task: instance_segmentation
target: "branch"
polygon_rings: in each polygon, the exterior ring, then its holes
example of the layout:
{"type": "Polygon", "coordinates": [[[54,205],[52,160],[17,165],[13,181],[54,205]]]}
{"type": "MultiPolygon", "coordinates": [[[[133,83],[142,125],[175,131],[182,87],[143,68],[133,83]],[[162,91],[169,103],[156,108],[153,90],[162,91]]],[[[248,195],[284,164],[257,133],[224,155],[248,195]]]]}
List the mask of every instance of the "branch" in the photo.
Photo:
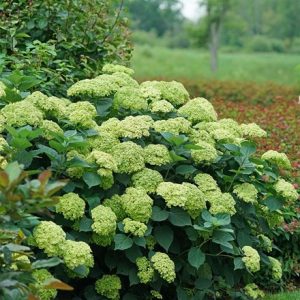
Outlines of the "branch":
{"type": "Polygon", "coordinates": [[[106,36],[105,36],[101,42],[103,44],[111,34],[113,31],[120,17],[122,9],[123,9],[124,4],[124,0],[121,0],[118,11],[117,15],[114,22],[106,36]]]}

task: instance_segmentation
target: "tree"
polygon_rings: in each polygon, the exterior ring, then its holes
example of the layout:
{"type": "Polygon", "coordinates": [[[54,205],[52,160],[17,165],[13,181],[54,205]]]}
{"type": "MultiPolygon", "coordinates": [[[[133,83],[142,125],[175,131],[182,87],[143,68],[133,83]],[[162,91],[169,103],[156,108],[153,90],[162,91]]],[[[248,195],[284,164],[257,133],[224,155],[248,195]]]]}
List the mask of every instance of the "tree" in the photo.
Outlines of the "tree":
{"type": "Polygon", "coordinates": [[[207,37],[211,55],[211,70],[216,73],[218,66],[218,52],[219,44],[220,30],[226,14],[230,7],[231,0],[205,0],[200,4],[206,6],[206,17],[205,19],[206,23],[205,27],[207,32],[206,35],[207,37]]]}
{"type": "Polygon", "coordinates": [[[133,27],[144,31],[148,31],[155,30],[158,36],[163,36],[167,32],[174,32],[178,25],[182,23],[183,19],[180,9],[181,5],[178,0],[131,0],[126,4],[131,18],[133,21],[133,27]]]}

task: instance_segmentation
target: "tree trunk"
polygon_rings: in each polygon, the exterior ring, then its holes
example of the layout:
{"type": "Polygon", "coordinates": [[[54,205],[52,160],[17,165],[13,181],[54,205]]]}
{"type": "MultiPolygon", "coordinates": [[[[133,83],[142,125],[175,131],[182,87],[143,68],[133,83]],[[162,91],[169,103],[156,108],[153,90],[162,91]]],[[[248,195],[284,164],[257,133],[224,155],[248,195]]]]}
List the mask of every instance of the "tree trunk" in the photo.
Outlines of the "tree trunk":
{"type": "Polygon", "coordinates": [[[219,37],[219,27],[217,23],[213,22],[210,27],[210,44],[211,62],[211,69],[214,74],[217,71],[218,67],[218,55],[219,37]]]}

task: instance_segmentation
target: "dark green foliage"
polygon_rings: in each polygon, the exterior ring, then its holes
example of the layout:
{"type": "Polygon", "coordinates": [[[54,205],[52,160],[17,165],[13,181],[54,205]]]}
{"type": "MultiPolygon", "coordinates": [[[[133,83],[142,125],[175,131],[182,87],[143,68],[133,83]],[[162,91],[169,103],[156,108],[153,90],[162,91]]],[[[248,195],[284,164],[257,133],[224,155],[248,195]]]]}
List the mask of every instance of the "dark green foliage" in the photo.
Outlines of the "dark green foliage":
{"type": "MultiPolygon", "coordinates": [[[[25,0],[17,1],[6,0],[0,2],[0,73],[9,73],[14,70],[19,70],[26,75],[34,76],[36,81],[40,82],[39,89],[47,94],[58,95],[63,95],[68,86],[80,79],[94,77],[100,73],[104,62],[122,61],[126,64],[130,58],[131,48],[127,26],[127,20],[123,16],[123,7],[119,1],[113,0],[105,1],[97,0],[58,1],[54,0],[40,1],[29,1],[25,0]]],[[[27,83],[27,89],[32,90],[32,84],[27,83]]]]}

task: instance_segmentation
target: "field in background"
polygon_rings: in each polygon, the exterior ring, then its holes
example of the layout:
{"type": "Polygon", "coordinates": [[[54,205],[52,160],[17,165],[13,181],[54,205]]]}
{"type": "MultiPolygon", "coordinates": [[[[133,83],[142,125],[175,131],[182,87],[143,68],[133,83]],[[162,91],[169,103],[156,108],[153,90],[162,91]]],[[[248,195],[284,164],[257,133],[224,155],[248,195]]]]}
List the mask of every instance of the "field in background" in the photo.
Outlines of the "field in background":
{"type": "Polygon", "coordinates": [[[213,75],[210,70],[210,58],[209,53],[194,49],[171,49],[160,47],[156,47],[136,45],[133,55],[132,61],[132,65],[135,70],[135,74],[137,78],[148,78],[161,77],[169,79],[184,79],[199,80],[213,78],[223,80],[237,80],[241,81],[266,82],[272,81],[277,83],[289,85],[296,85],[300,80],[300,72],[296,70],[297,66],[300,62],[299,56],[292,54],[262,53],[219,53],[219,70],[217,74],[213,75]]]}
{"type": "Polygon", "coordinates": [[[289,293],[283,293],[276,295],[271,295],[264,298],[264,300],[299,300],[300,298],[300,292],[291,292],[289,293]]]}

